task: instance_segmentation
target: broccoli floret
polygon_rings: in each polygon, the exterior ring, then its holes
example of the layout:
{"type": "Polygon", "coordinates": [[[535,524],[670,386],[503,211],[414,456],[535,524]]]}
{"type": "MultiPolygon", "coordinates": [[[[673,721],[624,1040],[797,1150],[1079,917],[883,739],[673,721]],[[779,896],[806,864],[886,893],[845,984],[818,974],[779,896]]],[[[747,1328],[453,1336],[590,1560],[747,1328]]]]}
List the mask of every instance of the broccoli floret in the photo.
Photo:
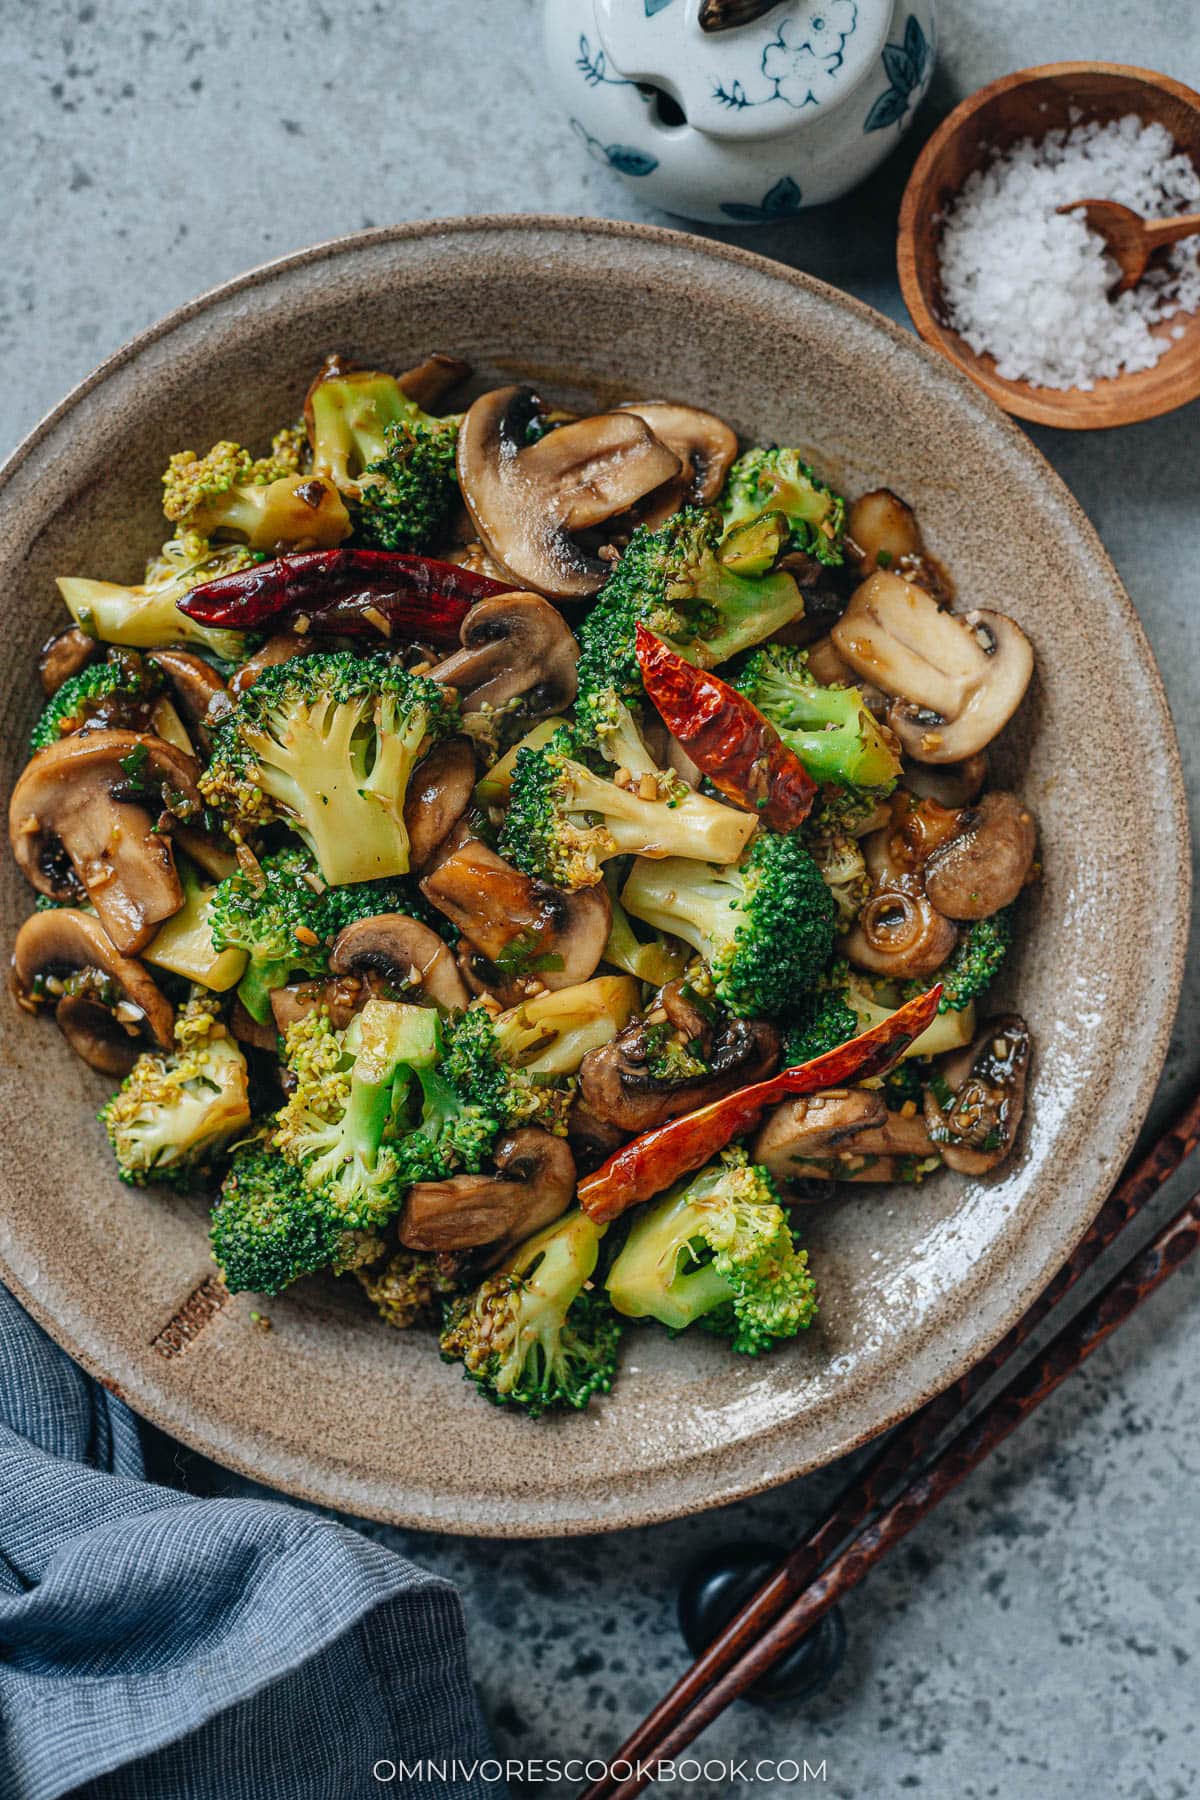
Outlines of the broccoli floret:
{"type": "Polygon", "coordinates": [[[750,1163],[743,1151],[732,1151],[636,1214],[625,1243],[610,1269],[606,1287],[615,1309],[629,1317],[653,1317],[676,1331],[698,1322],[719,1335],[730,1337],[733,1350],[755,1356],[810,1325],[817,1313],[816,1291],[805,1251],[798,1249],[768,1170],[750,1163]]]}
{"type": "Polygon", "coordinates": [[[386,454],[368,463],[359,485],[361,497],[353,513],[356,535],[369,544],[392,551],[427,551],[440,537],[459,498],[455,467],[457,428],[453,421],[428,425],[401,420],[386,428],[386,454]]]}
{"type": "Polygon", "coordinates": [[[249,1125],[248,1070],[242,1051],[219,1018],[217,1001],[208,996],[191,1000],[177,1013],[172,1050],[143,1053],[116,1093],[99,1112],[124,1182],[136,1186],[165,1183],[186,1188],[217,1159],[234,1136],[249,1125]]]}
{"type": "MultiPolygon", "coordinates": [[[[500,1127],[499,1117],[481,1105],[462,1097],[441,1069],[428,1066],[417,1066],[419,1108],[395,1146],[401,1182],[442,1181],[457,1172],[478,1173],[487,1162],[500,1127]]],[[[440,1027],[435,1034],[439,1060],[444,1056],[440,1027]]],[[[404,1129],[399,1116],[403,1109],[393,1108],[397,1115],[393,1128],[398,1132],[404,1129]]]]}
{"type": "Polygon", "coordinates": [[[336,1030],[325,1011],[317,1009],[290,1027],[284,1044],[287,1064],[295,1085],[274,1124],[274,1144],[302,1172],[305,1182],[344,1229],[369,1229],[383,1223],[397,1210],[414,1176],[407,1174],[399,1153],[419,1069],[429,1069],[439,1054],[437,1013],[433,1010],[372,998],[343,1031],[336,1030]]]}
{"type": "Polygon", "coordinates": [[[820,820],[817,828],[805,832],[806,842],[837,907],[840,931],[849,931],[870,896],[871,886],[862,849],[857,839],[845,830],[820,820]]]}
{"type": "Polygon", "coordinates": [[[682,974],[688,959],[688,952],[682,942],[655,931],[646,942],[635,933],[632,922],[619,900],[620,880],[616,866],[609,862],[604,871],[605,885],[609,893],[612,910],[610,929],[602,961],[658,988],[682,974]]]}
{"type": "Polygon", "coordinates": [[[662,855],[722,863],[736,861],[756,827],[753,817],[693,792],[679,778],[662,771],[637,775],[628,770],[622,784],[598,775],[570,754],[569,734],[563,732],[541,749],[522,748],[516,757],[500,852],[524,873],[570,890],[601,882],[604,861],[622,854],[662,855]]]}
{"type": "Polygon", "coordinates": [[[386,462],[393,445],[388,428],[399,427],[433,433],[457,428],[459,415],[440,419],[429,415],[405,395],[393,376],[379,371],[348,368],[333,357],[310,390],[306,411],[314,472],[333,481],[338,490],[359,501],[372,483],[362,478],[380,473],[372,465],[386,462]]]}
{"type": "Polygon", "coordinates": [[[259,1139],[236,1150],[221,1188],[221,1197],[212,1214],[210,1234],[213,1255],[230,1292],[248,1291],[274,1295],[292,1282],[327,1265],[343,1266],[355,1257],[355,1237],[326,1209],[306,1184],[299,1169],[259,1139]]]}
{"type": "Polygon", "coordinates": [[[1011,946],[1013,927],[1011,906],[987,918],[973,921],[963,931],[947,963],[924,983],[914,982],[905,985],[904,998],[909,998],[924,990],[932,981],[941,981],[943,989],[938,1008],[939,1013],[960,1012],[979,998],[995,978],[1011,946]]]}
{"type": "Polygon", "coordinates": [[[262,1024],[271,1021],[270,993],[296,976],[317,977],[327,972],[330,947],[340,931],[356,919],[412,910],[410,897],[401,882],[387,879],[334,887],[322,878],[309,851],[294,846],[262,857],[256,870],[240,867],[216,887],[209,913],[213,943],[220,950],[231,948],[247,953],[249,960],[237,994],[251,1016],[262,1024]]]}
{"type": "Polygon", "coordinates": [[[440,1341],[444,1361],[462,1361],[465,1373],[492,1402],[517,1405],[533,1419],[552,1409],[582,1409],[596,1392],[609,1392],[615,1375],[620,1324],[601,1295],[583,1291],[595,1268],[602,1230],[577,1208],[521,1245],[496,1273],[450,1307],[440,1341]]]}
{"type": "Polygon", "coordinates": [[[431,1325],[439,1321],[444,1302],[456,1293],[459,1285],[454,1276],[446,1272],[437,1256],[401,1249],[389,1258],[385,1265],[356,1271],[357,1279],[385,1322],[398,1329],[406,1329],[416,1325],[431,1325]]]}
{"type": "Polygon", "coordinates": [[[278,819],[290,825],[310,846],[325,881],[339,885],[404,874],[409,866],[409,841],[403,815],[407,785],[414,766],[424,750],[457,727],[457,704],[438,683],[410,674],[382,653],[359,657],[349,652],[332,652],[296,659],[266,670],[215,730],[212,760],[200,784],[208,801],[229,813],[239,827],[252,829],[278,819]]]}
{"type": "Polygon", "coordinates": [[[838,986],[814,993],[795,1019],[790,1021],[783,1052],[783,1066],[792,1067],[808,1062],[836,1048],[859,1033],[861,1028],[858,1017],[848,1002],[844,987],[838,986]]]}
{"type": "Polygon", "coordinates": [[[212,550],[204,539],[191,534],[164,545],[161,554],[149,563],[143,584],[126,586],[79,577],[58,577],[57,585],[64,602],[79,628],[100,641],[136,648],[155,648],[171,644],[195,645],[231,662],[243,661],[249,650],[245,633],[198,624],[178,609],[177,603],[196,585],[227,574],[263,558],[242,545],[231,545],[212,550]]]}
{"type": "Polygon", "coordinates": [[[635,1014],[640,998],[636,983],[625,977],[602,976],[588,982],[538,995],[493,1018],[487,1007],[477,1002],[448,1030],[441,1071],[460,1093],[508,1129],[534,1123],[561,1136],[573,1093],[569,1079],[577,1071],[585,1055],[611,1041],[635,1014]]]}
{"type": "Polygon", "coordinates": [[[578,724],[586,737],[596,736],[596,716],[616,699],[639,698],[643,688],[634,645],[639,620],[697,666],[712,667],[755,645],[803,614],[804,601],[796,582],[784,571],[749,578],[735,573],[719,560],[720,525],[716,513],[687,507],[655,533],[639,527],[580,629],[578,724]]]}
{"type": "Polygon", "coordinates": [[[820,481],[795,448],[755,448],[740,456],[731,467],[720,502],[728,534],[766,514],[783,513],[791,534],[787,548],[807,552],[828,567],[842,564],[845,502],[820,481]]]}
{"type": "Polygon", "coordinates": [[[112,649],[104,661],[89,664],[67,679],[45,705],[30,736],[31,754],[91,725],[99,727],[125,726],[141,730],[150,729],[150,714],[164,684],[158,670],[135,651],[112,649]]]}
{"type": "Polygon", "coordinates": [[[834,901],[814,861],[796,833],[785,836],[760,831],[740,863],[718,868],[673,857],[660,861],[636,859],[622,894],[622,905],[633,916],[687,941],[711,968],[716,996],[737,1016],[775,1017],[801,1005],[807,992],[817,985],[833,946],[837,917],[834,901]]]}
{"type": "Polygon", "coordinates": [[[806,652],[786,645],[764,645],[746,663],[735,686],[775,725],[786,745],[797,754],[814,779],[884,795],[894,788],[902,770],[899,751],[878,726],[857,687],[823,687],[809,674],[806,652]]]}
{"type": "Polygon", "coordinates": [[[218,442],[203,458],[188,450],[172,456],[163,480],[163,510],[167,519],[178,527],[181,537],[208,544],[215,538],[234,538],[259,551],[331,547],[351,534],[350,518],[333,484],[301,470],[307,446],[293,427],[276,434],[270,455],[256,460],[245,448],[231,441],[218,442]]]}

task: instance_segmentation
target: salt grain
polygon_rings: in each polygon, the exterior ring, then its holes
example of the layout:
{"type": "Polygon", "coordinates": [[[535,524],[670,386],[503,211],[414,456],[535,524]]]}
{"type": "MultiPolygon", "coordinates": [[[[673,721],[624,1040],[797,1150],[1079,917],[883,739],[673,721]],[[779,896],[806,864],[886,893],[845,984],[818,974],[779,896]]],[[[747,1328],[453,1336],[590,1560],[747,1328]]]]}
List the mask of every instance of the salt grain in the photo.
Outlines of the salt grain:
{"type": "Polygon", "coordinates": [[[945,220],[940,253],[942,293],[951,323],[977,354],[992,354],[999,376],[1051,388],[1092,388],[1098,379],[1152,367],[1170,345],[1150,328],[1180,311],[1200,309],[1200,256],[1195,238],[1174,246],[1164,268],[1152,268],[1136,288],[1111,300],[1108,292],[1121,273],[1081,214],[1059,215],[1058,206],[1081,199],[1111,198],[1148,218],[1167,217],[1200,206],[1200,177],[1188,156],[1177,151],[1167,131],[1132,114],[1106,124],[1080,124],[1017,143],[967,179],[945,220]]]}

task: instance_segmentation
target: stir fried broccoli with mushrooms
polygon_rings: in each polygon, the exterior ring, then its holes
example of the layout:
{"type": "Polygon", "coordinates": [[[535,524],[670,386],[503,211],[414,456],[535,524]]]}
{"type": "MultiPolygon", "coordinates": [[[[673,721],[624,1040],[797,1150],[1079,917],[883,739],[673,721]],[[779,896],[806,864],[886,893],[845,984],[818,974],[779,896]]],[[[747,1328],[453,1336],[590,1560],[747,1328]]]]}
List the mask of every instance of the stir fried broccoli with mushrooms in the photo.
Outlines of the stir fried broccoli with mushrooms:
{"type": "Polygon", "coordinates": [[[781,1350],[819,1311],[798,1209],[838,1182],[896,1184],[949,1170],[984,1176],[1013,1152],[1024,1106],[1032,1043],[1023,1019],[989,1000],[1021,940],[1021,891],[1039,875],[1036,823],[1019,795],[989,784],[988,753],[1027,689],[1034,653],[1015,619],[959,609],[909,506],[885,488],[846,502],[796,446],[744,443],[710,410],[654,398],[578,414],[524,384],[464,395],[468,365],[437,352],[396,373],[329,358],[265,444],[246,432],[164,452],[162,538],[134,583],[69,571],[57,583],[70,616],[43,651],[27,761],[10,798],[10,845],[33,901],[13,944],[12,993],[27,1014],[51,1013],[66,1043],[109,1087],[97,1114],[123,1184],[190,1193],[209,1208],[211,1256],[229,1293],[276,1296],[304,1281],[343,1279],[358,1305],[427,1340],[483,1396],[529,1417],[580,1410],[614,1386],[623,1334],[660,1329],[741,1357],[781,1350]]]}

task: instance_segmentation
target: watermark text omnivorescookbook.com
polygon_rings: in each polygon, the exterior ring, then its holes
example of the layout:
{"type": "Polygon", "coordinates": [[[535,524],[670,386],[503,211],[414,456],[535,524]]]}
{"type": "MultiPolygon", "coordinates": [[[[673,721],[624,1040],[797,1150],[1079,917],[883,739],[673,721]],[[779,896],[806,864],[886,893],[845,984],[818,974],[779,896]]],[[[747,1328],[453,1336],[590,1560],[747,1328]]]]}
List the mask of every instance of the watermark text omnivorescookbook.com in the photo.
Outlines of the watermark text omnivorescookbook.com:
{"type": "Polygon", "coordinates": [[[781,1783],[789,1786],[827,1781],[826,1763],[795,1759],[690,1759],[632,1762],[618,1759],[611,1764],[597,1758],[566,1757],[540,1759],[414,1760],[380,1758],[373,1766],[372,1775],[381,1785],[419,1781],[449,1784],[479,1780],[486,1784],[515,1783],[527,1784],[590,1783],[606,1777],[622,1782],[637,1778],[664,1784],[672,1782],[688,1785],[704,1782],[781,1783]]]}

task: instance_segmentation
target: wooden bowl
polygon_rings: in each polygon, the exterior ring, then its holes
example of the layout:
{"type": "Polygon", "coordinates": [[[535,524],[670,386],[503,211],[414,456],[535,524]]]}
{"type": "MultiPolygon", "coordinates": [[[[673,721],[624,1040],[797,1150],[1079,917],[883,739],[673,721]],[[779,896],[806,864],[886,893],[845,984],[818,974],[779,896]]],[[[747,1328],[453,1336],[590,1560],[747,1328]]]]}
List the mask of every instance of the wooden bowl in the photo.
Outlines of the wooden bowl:
{"type": "Polygon", "coordinates": [[[998,376],[992,356],[977,354],[945,320],[939,265],[941,222],[967,177],[1015,141],[1069,125],[1075,115],[1102,123],[1135,112],[1145,122],[1159,122],[1200,168],[1200,94],[1167,76],[1139,68],[1093,62],[1061,62],[1017,72],[980,89],[957,107],[926,143],[906,187],[899,218],[897,255],[900,286],[916,331],[1010,413],[1038,423],[1074,430],[1108,427],[1150,418],[1180,407],[1200,394],[1200,314],[1179,313],[1155,328],[1155,335],[1167,338],[1170,347],[1153,368],[1098,381],[1093,389],[1056,390],[998,376]],[[1182,338],[1170,338],[1173,326],[1185,326],[1182,338]]]}

